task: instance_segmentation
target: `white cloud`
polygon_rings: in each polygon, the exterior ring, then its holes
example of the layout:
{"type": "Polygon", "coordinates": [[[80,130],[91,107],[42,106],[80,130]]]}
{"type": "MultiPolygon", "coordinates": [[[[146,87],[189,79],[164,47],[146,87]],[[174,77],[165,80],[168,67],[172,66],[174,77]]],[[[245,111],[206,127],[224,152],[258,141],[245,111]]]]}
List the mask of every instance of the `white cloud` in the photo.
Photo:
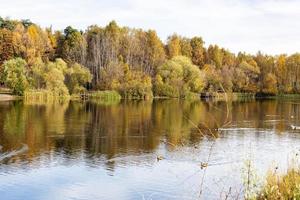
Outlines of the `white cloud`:
{"type": "Polygon", "coordinates": [[[56,0],[24,0],[8,1],[0,0],[0,15],[19,19],[24,18],[28,18],[44,26],[52,26],[57,29],[62,29],[68,25],[72,25],[78,28],[83,29],[92,24],[98,24],[103,26],[113,19],[117,20],[121,25],[139,28],[150,29],[155,29],[164,41],[169,35],[175,32],[185,36],[202,36],[207,44],[217,44],[235,52],[244,51],[254,53],[260,50],[267,53],[277,54],[280,53],[291,53],[299,51],[300,43],[300,1],[292,0],[268,0],[264,1],[254,0],[155,0],[148,1],[143,0],[72,0],[66,0],[62,1],[56,0]]]}

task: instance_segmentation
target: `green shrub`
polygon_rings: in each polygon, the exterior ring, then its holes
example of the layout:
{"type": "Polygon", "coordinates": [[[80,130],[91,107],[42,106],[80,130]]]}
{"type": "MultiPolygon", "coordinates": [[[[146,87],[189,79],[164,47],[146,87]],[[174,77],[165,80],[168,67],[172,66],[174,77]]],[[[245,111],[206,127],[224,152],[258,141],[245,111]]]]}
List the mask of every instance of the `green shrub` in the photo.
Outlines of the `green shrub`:
{"type": "Polygon", "coordinates": [[[202,91],[205,85],[203,74],[197,66],[193,65],[190,59],[186,57],[181,56],[177,56],[167,61],[162,65],[158,68],[156,77],[154,82],[154,92],[155,96],[176,97],[182,97],[186,98],[191,93],[198,93],[202,91]]]}
{"type": "Polygon", "coordinates": [[[65,102],[70,100],[69,96],[58,96],[56,95],[51,91],[43,89],[39,90],[35,90],[29,89],[31,90],[26,90],[24,93],[24,99],[25,103],[30,104],[41,104],[59,102],[65,102]]]}
{"type": "Polygon", "coordinates": [[[52,92],[56,96],[69,96],[69,92],[68,89],[64,83],[64,79],[65,79],[63,72],[56,68],[52,68],[45,74],[44,78],[46,83],[46,89],[52,92]]]}
{"type": "Polygon", "coordinates": [[[28,82],[26,76],[26,68],[27,64],[26,61],[20,58],[16,58],[7,61],[3,63],[4,71],[4,79],[5,85],[11,89],[12,89],[12,92],[17,95],[23,95],[23,94],[25,90],[28,86],[28,82]]]}
{"type": "Polygon", "coordinates": [[[87,95],[92,99],[96,100],[111,101],[115,101],[115,100],[119,101],[121,98],[120,94],[118,92],[114,91],[93,91],[95,92],[91,92],[87,95]]]}
{"type": "Polygon", "coordinates": [[[66,72],[66,84],[71,94],[78,94],[83,92],[87,90],[83,87],[86,83],[90,83],[92,79],[92,76],[89,70],[86,68],[76,63],[75,64],[68,68],[66,72]]]}
{"type": "Polygon", "coordinates": [[[112,90],[117,90],[121,95],[123,98],[128,99],[149,99],[153,97],[152,88],[152,82],[151,77],[139,71],[134,71],[129,70],[129,66],[125,64],[124,63],[123,69],[123,73],[119,78],[113,79],[111,86],[112,90]]]}
{"type": "Polygon", "coordinates": [[[87,91],[84,87],[85,84],[91,82],[92,76],[89,70],[81,65],[76,63],[68,66],[62,59],[57,59],[53,62],[43,63],[41,59],[39,59],[32,65],[30,72],[30,84],[32,89],[39,90],[44,90],[51,91],[54,96],[69,96],[69,93],[73,94],[77,94],[87,91]]]}

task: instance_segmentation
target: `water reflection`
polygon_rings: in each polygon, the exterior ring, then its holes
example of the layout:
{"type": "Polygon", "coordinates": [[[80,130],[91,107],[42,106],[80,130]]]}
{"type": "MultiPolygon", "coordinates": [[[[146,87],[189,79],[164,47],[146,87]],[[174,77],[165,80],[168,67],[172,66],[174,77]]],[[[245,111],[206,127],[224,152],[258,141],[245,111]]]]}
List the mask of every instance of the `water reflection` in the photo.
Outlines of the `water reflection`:
{"type": "Polygon", "coordinates": [[[185,144],[197,144],[201,139],[202,133],[199,133],[198,126],[204,132],[207,127],[211,130],[216,132],[217,128],[225,124],[226,120],[231,123],[219,130],[225,130],[231,127],[274,129],[278,134],[290,129],[291,124],[295,125],[299,122],[300,108],[296,102],[280,102],[272,100],[266,101],[234,102],[229,103],[229,116],[227,116],[227,106],[225,102],[184,101],[176,100],[157,100],[153,101],[135,101],[123,102],[118,105],[108,106],[90,102],[67,102],[55,104],[38,105],[26,103],[21,101],[5,103],[0,105],[0,123],[2,151],[9,151],[17,148],[24,144],[29,146],[28,156],[36,156],[41,152],[58,151],[63,150],[65,154],[71,157],[77,157],[73,153],[84,151],[90,156],[99,155],[105,155],[108,160],[119,154],[150,152],[158,147],[164,137],[169,147],[185,144]]]}
{"type": "MultiPolygon", "coordinates": [[[[279,137],[285,142],[296,140],[289,134],[297,134],[297,131],[291,129],[290,125],[299,125],[300,107],[296,101],[277,101],[273,100],[240,102],[217,102],[166,100],[155,100],[153,101],[124,101],[119,104],[107,105],[94,102],[64,102],[44,105],[18,101],[0,103],[0,142],[2,154],[20,149],[24,145],[28,146],[28,151],[3,158],[0,165],[0,177],[13,173],[19,174],[16,179],[23,174],[20,170],[28,170],[35,169],[48,172],[45,168],[58,167],[70,167],[69,177],[76,172],[95,174],[85,170],[83,166],[102,170],[109,175],[120,179],[110,184],[135,184],[130,180],[136,176],[128,176],[136,169],[143,180],[140,184],[146,185],[141,190],[150,195],[150,191],[162,186],[164,193],[163,197],[173,198],[186,197],[190,192],[183,186],[179,196],[167,184],[175,178],[188,176],[187,172],[195,167],[208,153],[210,142],[214,138],[208,133],[212,131],[214,136],[221,137],[217,140],[214,160],[215,164],[239,159],[234,158],[247,147],[241,147],[247,140],[259,142],[257,149],[263,149],[267,152],[274,151],[275,146],[269,146],[264,144],[275,145],[279,137]],[[157,162],[157,157],[160,153],[166,157],[166,161],[157,162]],[[173,169],[174,165],[179,169],[170,174],[168,166],[173,169]],[[224,144],[226,149],[235,148],[234,150],[224,153],[224,144]],[[193,165],[193,168],[186,166],[186,162],[193,165]],[[205,133],[207,137],[203,138],[201,133],[205,133]],[[159,185],[160,180],[166,185],[159,185]],[[122,171],[126,176],[120,175],[122,171]],[[150,178],[150,174],[156,176],[150,178]],[[279,136],[274,137],[273,133],[279,136]],[[180,160],[180,167],[177,165],[180,160]]],[[[107,192],[99,192],[101,198],[110,199],[107,192]]],[[[221,168],[213,172],[214,174],[223,173],[221,168]]],[[[133,197],[139,199],[137,196],[127,194],[125,198],[133,197]]],[[[0,183],[0,190],[8,188],[0,183]]],[[[7,199],[14,199],[10,193],[7,199]]],[[[195,178],[199,178],[199,174],[195,174],[195,178]]],[[[115,191],[119,189],[112,185],[115,191]]],[[[100,179],[105,176],[98,175],[100,179]]],[[[79,178],[80,179],[84,179],[84,175],[79,178]]],[[[51,185],[57,185],[54,181],[51,185]]],[[[67,199],[72,198],[67,195],[67,199]]],[[[199,189],[198,185],[195,190],[199,189]]]]}

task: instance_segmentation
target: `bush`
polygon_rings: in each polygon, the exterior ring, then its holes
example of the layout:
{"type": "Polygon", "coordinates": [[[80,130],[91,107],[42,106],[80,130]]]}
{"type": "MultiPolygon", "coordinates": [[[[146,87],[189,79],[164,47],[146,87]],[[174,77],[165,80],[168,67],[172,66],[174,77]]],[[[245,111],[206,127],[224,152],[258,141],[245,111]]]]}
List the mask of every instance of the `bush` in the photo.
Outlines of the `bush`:
{"type": "Polygon", "coordinates": [[[71,94],[78,94],[83,92],[87,90],[83,87],[83,86],[88,83],[90,83],[92,79],[92,76],[89,70],[86,68],[76,63],[67,69],[66,76],[66,84],[71,94]]]}
{"type": "Polygon", "coordinates": [[[85,84],[91,82],[92,76],[88,69],[76,63],[69,66],[62,59],[58,59],[54,62],[43,63],[40,59],[35,62],[31,68],[30,75],[30,84],[32,89],[39,90],[43,89],[44,90],[50,91],[56,96],[69,96],[69,93],[76,94],[86,91],[84,87],[85,84]]]}
{"type": "Polygon", "coordinates": [[[126,79],[125,84],[121,84],[119,88],[118,89],[123,97],[127,99],[147,99],[152,98],[152,86],[151,79],[149,76],[145,75],[140,72],[139,72],[134,71],[129,74],[128,73],[126,79]]]}
{"type": "Polygon", "coordinates": [[[5,62],[3,65],[4,69],[4,81],[6,86],[12,89],[12,92],[17,95],[23,95],[24,92],[28,85],[28,82],[26,76],[26,68],[27,64],[26,61],[20,58],[16,58],[5,62]]]}
{"type": "Polygon", "coordinates": [[[267,176],[266,183],[257,198],[259,200],[264,200],[285,199],[300,199],[300,170],[295,168],[292,168],[288,170],[286,174],[282,175],[277,174],[274,172],[270,172],[267,176]]]}
{"type": "Polygon", "coordinates": [[[134,71],[129,70],[129,66],[125,64],[124,63],[123,69],[123,73],[111,81],[111,89],[116,90],[120,93],[123,98],[130,99],[148,99],[153,97],[152,88],[152,82],[151,77],[139,71],[134,71]]]}
{"type": "Polygon", "coordinates": [[[89,93],[89,97],[92,99],[98,100],[109,101],[115,101],[115,100],[119,101],[121,98],[120,94],[118,92],[114,91],[97,91],[89,93]]]}
{"type": "Polygon", "coordinates": [[[69,96],[69,92],[68,89],[64,83],[64,79],[65,79],[63,72],[56,68],[52,68],[46,73],[44,78],[46,83],[46,89],[50,91],[52,91],[55,96],[69,96]]]}
{"type": "Polygon", "coordinates": [[[154,86],[154,92],[156,96],[175,97],[186,97],[192,93],[198,93],[202,91],[205,86],[204,76],[198,67],[192,64],[191,60],[189,58],[181,56],[172,58],[171,60],[166,61],[163,65],[158,68],[154,86]]]}

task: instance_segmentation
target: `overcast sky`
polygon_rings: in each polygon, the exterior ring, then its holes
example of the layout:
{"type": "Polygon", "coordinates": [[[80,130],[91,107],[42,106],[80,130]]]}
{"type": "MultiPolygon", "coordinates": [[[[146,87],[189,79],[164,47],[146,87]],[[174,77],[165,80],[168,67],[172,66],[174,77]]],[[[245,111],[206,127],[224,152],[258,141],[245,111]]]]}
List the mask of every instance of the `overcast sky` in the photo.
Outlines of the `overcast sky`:
{"type": "Polygon", "coordinates": [[[61,30],[65,27],[69,25],[79,29],[85,30],[88,25],[95,24],[103,26],[112,20],[116,20],[120,25],[138,28],[149,29],[155,29],[163,41],[166,41],[167,36],[175,32],[184,36],[200,36],[206,41],[206,46],[210,44],[217,44],[234,52],[243,51],[255,53],[259,50],[265,53],[275,54],[284,53],[292,53],[300,51],[300,0],[142,0],[29,0],[0,0],[0,16],[16,19],[28,19],[44,27],[52,25],[53,28],[61,30]]]}

